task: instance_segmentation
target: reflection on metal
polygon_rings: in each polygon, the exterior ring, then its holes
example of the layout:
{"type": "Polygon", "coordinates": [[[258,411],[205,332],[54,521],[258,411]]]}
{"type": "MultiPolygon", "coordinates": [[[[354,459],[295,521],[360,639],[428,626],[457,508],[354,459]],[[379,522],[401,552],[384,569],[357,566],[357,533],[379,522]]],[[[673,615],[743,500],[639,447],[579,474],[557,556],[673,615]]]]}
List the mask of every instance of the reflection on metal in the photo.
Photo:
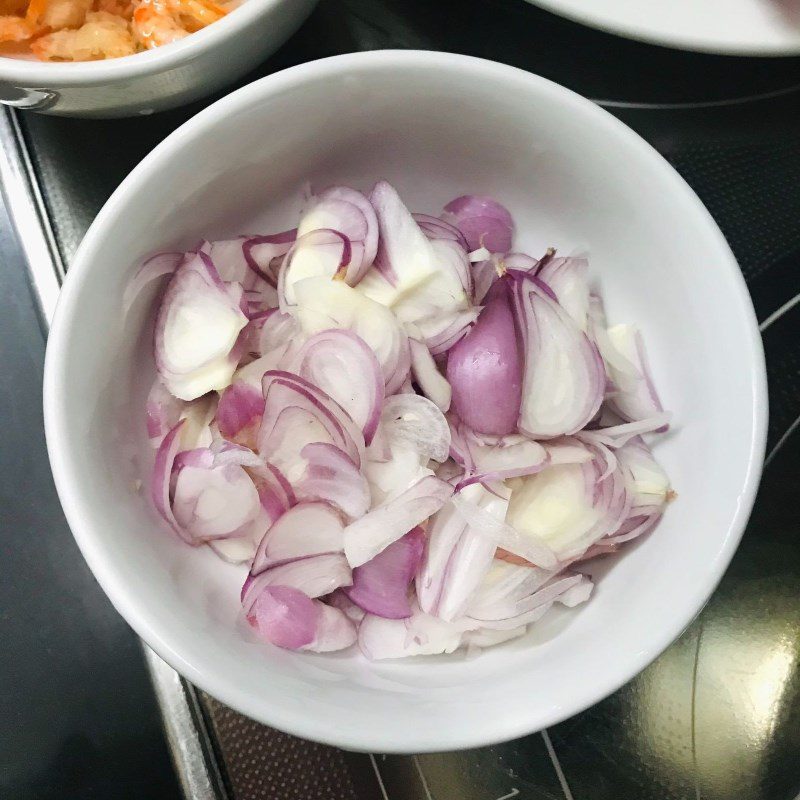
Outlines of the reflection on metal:
{"type": "Polygon", "coordinates": [[[162,716],[168,744],[184,795],[189,800],[227,800],[227,794],[212,754],[210,739],[192,688],[185,683],[178,673],[157,656],[150,648],[143,644],[143,648],[162,716]]]}
{"type": "Polygon", "coordinates": [[[565,800],[573,800],[573,796],[556,753],[553,747],[548,731],[545,728],[541,733],[544,742],[548,753],[552,761],[560,785],[564,793],[565,800]]]}
{"type": "Polygon", "coordinates": [[[610,99],[593,98],[593,102],[603,107],[610,109],[641,110],[668,111],[705,109],[721,108],[769,100],[793,94],[800,91],[800,84],[795,85],[768,92],[710,101],[698,102],[671,102],[655,103],[622,101],[610,99]]]}
{"type": "Polygon", "coordinates": [[[798,294],[787,301],[775,311],[767,317],[764,321],[760,323],[759,328],[760,332],[763,333],[775,322],[800,302],[800,294],[798,294]]]}
{"type": "Polygon", "coordinates": [[[45,89],[27,89],[5,85],[0,85],[0,103],[9,107],[21,109],[43,111],[52,106],[60,98],[57,92],[45,89]]]}
{"type": "Polygon", "coordinates": [[[785,640],[767,644],[775,647],[771,652],[767,650],[754,670],[743,693],[749,700],[751,723],[754,733],[760,734],[761,745],[767,744],[774,733],[783,692],[795,666],[795,654],[790,642],[785,640]]]}
{"type": "Polygon", "coordinates": [[[429,785],[420,764],[419,757],[415,755],[412,758],[416,771],[419,776],[426,800],[433,800],[429,785]]]}
{"type": "Polygon", "coordinates": [[[48,326],[54,313],[60,285],[64,275],[64,270],[48,220],[43,199],[36,183],[15,112],[4,108],[0,113],[0,181],[7,209],[18,236],[19,243],[24,253],[43,325],[48,326]]]}
{"type": "Polygon", "coordinates": [[[696,703],[697,777],[703,799],[734,798],[791,797],[796,793],[800,767],[798,757],[798,666],[800,662],[800,611],[797,607],[796,582],[781,580],[782,564],[769,558],[768,553],[757,554],[752,541],[745,544],[745,555],[758,558],[764,577],[740,577],[735,581],[728,579],[706,615],[698,665],[696,703]],[[777,789],[788,778],[789,783],[783,796],[777,789]]]}
{"type": "Polygon", "coordinates": [[[765,458],[764,464],[766,468],[770,464],[781,448],[788,440],[800,425],[800,416],[798,416],[792,423],[786,431],[774,445],[765,458]]]}
{"type": "Polygon", "coordinates": [[[621,732],[635,764],[644,765],[658,776],[666,797],[680,797],[695,786],[694,742],[693,735],[694,670],[697,658],[701,625],[695,624],[669,649],[631,684],[632,694],[629,698],[630,722],[623,727],[621,732]]]}
{"type": "Polygon", "coordinates": [[[370,753],[369,758],[375,774],[375,776],[379,786],[383,800],[389,800],[389,797],[387,793],[381,773],[374,755],[370,753]]]}

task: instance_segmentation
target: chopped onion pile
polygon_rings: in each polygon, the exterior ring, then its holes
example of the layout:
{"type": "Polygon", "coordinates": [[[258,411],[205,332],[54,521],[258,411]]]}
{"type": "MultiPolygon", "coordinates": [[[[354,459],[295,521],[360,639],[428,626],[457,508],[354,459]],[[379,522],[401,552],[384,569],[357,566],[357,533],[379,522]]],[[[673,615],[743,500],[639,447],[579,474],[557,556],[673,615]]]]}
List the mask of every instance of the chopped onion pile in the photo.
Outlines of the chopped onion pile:
{"type": "Polygon", "coordinates": [[[260,637],[280,647],[321,652],[357,645],[372,660],[486,647],[520,636],[556,603],[569,608],[589,599],[593,581],[579,568],[585,560],[614,550],[654,528],[673,492],[642,435],[666,430],[668,420],[650,377],[641,331],[631,324],[608,327],[599,297],[590,291],[586,259],[512,253],[514,222],[508,210],[491,198],[464,195],[448,203],[440,217],[410,212],[392,186],[381,180],[368,196],[348,187],[332,187],[309,200],[294,231],[201,243],[195,251],[162,253],[146,261],[126,292],[127,307],[146,283],[170,275],[156,313],[155,360],[158,376],[147,398],[145,426],[156,455],[150,490],[156,510],[188,545],[207,545],[222,559],[248,567],[241,600],[245,616],[260,637]]]}

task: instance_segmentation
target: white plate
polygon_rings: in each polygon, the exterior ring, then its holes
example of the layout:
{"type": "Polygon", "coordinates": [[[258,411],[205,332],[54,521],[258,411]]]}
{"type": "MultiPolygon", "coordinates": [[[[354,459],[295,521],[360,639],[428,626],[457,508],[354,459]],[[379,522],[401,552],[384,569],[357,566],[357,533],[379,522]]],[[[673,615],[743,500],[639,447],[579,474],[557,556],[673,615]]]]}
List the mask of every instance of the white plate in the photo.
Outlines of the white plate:
{"type": "Polygon", "coordinates": [[[555,13],[585,24],[625,36],[667,46],[688,50],[735,55],[771,56],[800,54],[800,2],[796,0],[527,0],[532,3],[555,13]]]}

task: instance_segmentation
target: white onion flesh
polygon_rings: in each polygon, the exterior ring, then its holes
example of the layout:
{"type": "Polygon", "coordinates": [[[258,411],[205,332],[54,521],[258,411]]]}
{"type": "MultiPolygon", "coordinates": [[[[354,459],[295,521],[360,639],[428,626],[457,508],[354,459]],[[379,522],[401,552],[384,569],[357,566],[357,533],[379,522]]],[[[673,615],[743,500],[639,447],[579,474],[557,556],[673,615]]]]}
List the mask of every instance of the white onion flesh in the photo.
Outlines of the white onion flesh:
{"type": "Polygon", "coordinates": [[[166,386],[175,397],[184,400],[193,400],[210,391],[223,389],[228,385],[236,368],[236,360],[233,351],[240,332],[248,322],[240,307],[241,289],[237,284],[225,285],[212,267],[198,256],[185,261],[174,274],[164,296],[156,322],[155,348],[159,372],[166,386]]]}
{"type": "Polygon", "coordinates": [[[433,520],[429,527],[425,558],[417,580],[417,593],[422,610],[446,620],[451,621],[461,616],[484,576],[493,563],[497,546],[490,539],[473,531],[453,504],[448,504],[433,520]]]}
{"type": "Polygon", "coordinates": [[[381,505],[398,496],[425,477],[433,475],[434,471],[427,466],[429,460],[412,447],[395,444],[390,446],[386,453],[381,452],[380,458],[368,459],[365,465],[364,470],[370,489],[373,506],[381,505]]]}
{"type": "Polygon", "coordinates": [[[453,487],[432,475],[424,478],[396,497],[373,509],[363,517],[347,526],[344,533],[344,542],[345,554],[351,567],[357,567],[365,563],[413,528],[421,524],[440,509],[452,494],[453,487]]]}
{"type": "Polygon", "coordinates": [[[584,258],[547,258],[536,270],[537,277],[549,286],[555,294],[559,303],[583,333],[587,331],[590,299],[590,294],[587,276],[588,268],[588,261],[584,258]]]}
{"type": "Polygon", "coordinates": [[[396,445],[410,448],[417,452],[421,458],[443,462],[448,458],[451,436],[447,421],[438,407],[430,400],[415,394],[398,394],[386,400],[383,407],[380,424],[382,433],[391,448],[396,445]]]}
{"type": "Polygon", "coordinates": [[[301,502],[287,511],[271,526],[262,539],[251,570],[255,575],[277,565],[290,562],[310,556],[335,553],[343,551],[343,538],[344,524],[340,514],[325,502],[301,502]]]}
{"type": "Polygon", "coordinates": [[[585,427],[596,413],[603,399],[605,376],[602,360],[596,347],[568,314],[545,292],[540,284],[526,276],[520,276],[517,281],[516,293],[520,325],[526,325],[527,335],[522,400],[519,423],[519,430],[534,439],[545,439],[573,433],[585,427]]]}
{"type": "Polygon", "coordinates": [[[371,300],[340,281],[333,281],[322,278],[309,278],[295,284],[295,296],[297,304],[293,311],[304,333],[309,336],[333,328],[352,330],[372,349],[380,365],[386,385],[386,393],[391,394],[402,384],[410,367],[410,356],[407,336],[390,310],[384,306],[371,300]]]}
{"type": "Polygon", "coordinates": [[[412,375],[422,394],[436,404],[442,412],[447,412],[450,406],[452,397],[452,389],[446,378],[439,370],[427,346],[423,343],[410,338],[409,343],[410,347],[412,375]]]}

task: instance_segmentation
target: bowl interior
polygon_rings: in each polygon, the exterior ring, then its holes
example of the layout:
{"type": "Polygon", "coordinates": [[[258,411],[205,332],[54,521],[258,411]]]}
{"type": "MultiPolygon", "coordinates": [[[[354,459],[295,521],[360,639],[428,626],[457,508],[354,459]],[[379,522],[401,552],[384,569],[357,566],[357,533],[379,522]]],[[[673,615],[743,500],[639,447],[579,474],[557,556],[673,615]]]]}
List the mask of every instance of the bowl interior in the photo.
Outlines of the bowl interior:
{"type": "Polygon", "coordinates": [[[706,600],[733,553],[750,507],[763,453],[764,411],[763,358],[749,300],[731,253],[701,204],[659,156],[615,119],[564,89],[511,68],[446,54],[371,53],[316,62],[258,82],[213,105],[170,137],[140,165],[110,200],[87,235],[64,290],[49,344],[46,384],[48,442],[58,487],[73,530],[93,570],[119,610],[154,649],[191,680],[247,715],[294,733],[356,749],[423,751],[477,745],[522,735],[573,714],[623,684],[676,637],[706,600]],[[137,481],[147,478],[152,457],[144,437],[143,401],[155,372],[150,351],[149,298],[142,298],[126,317],[121,312],[121,291],[142,257],[157,250],[189,247],[199,239],[282,229],[294,225],[304,180],[320,187],[339,181],[367,190],[381,176],[393,182],[413,209],[437,214],[446,200],[468,191],[491,194],[510,207],[518,224],[517,247],[537,255],[547,247],[589,252],[593,279],[605,299],[610,322],[635,321],[643,328],[655,379],[665,405],[674,412],[674,428],[655,448],[679,495],[652,536],[594,567],[600,578],[591,602],[574,611],[551,614],[522,639],[467,659],[461,655],[371,664],[355,653],[324,656],[288,653],[252,641],[240,620],[238,596],[244,570],[222,564],[210,551],[186,548],[156,517],[137,481]]]}

